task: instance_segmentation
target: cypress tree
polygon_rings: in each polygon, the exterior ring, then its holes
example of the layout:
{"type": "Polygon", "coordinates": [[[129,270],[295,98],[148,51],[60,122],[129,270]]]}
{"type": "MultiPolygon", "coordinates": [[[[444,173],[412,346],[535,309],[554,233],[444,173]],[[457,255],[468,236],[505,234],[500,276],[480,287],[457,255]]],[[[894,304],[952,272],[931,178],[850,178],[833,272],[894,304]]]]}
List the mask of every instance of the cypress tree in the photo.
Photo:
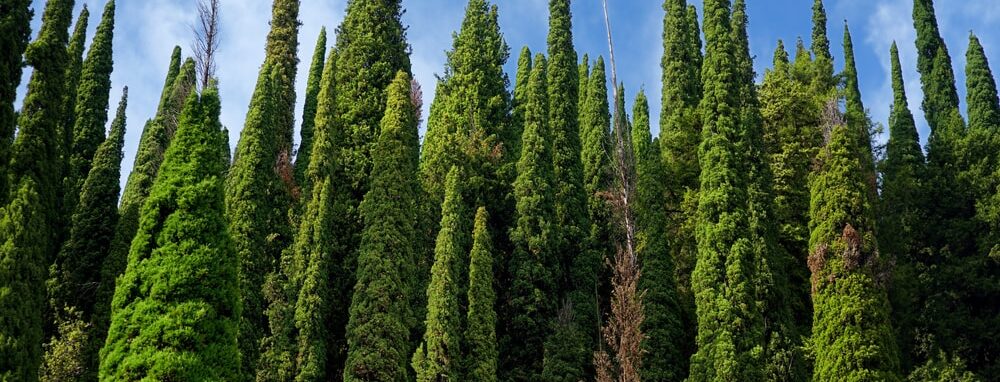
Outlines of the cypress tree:
{"type": "Polygon", "coordinates": [[[920,74],[924,97],[923,106],[931,132],[928,149],[930,161],[935,167],[951,161],[954,141],[960,137],[964,127],[958,114],[959,97],[957,93],[950,55],[938,27],[933,0],[914,0],[913,7],[914,26],[917,33],[916,44],[918,55],[917,67],[920,74]]]}
{"type": "MultiPolygon", "coordinates": [[[[775,52],[774,68],[766,72],[759,90],[759,95],[764,126],[767,161],[774,176],[774,217],[777,228],[777,246],[789,255],[789,295],[795,322],[800,332],[807,333],[811,327],[811,307],[808,269],[805,265],[808,257],[809,223],[808,211],[810,198],[808,182],[814,160],[822,144],[823,136],[820,127],[820,97],[814,93],[809,82],[802,82],[795,78],[794,68],[788,60],[788,54],[779,40],[779,46],[775,52]]],[[[796,59],[796,65],[802,60],[809,59],[808,55],[796,59]]]]}
{"type": "MultiPolygon", "coordinates": [[[[295,168],[295,180],[301,191],[302,199],[310,196],[310,180],[307,175],[315,133],[317,109],[319,101],[318,97],[321,90],[326,57],[327,37],[326,27],[322,27],[315,48],[309,71],[305,95],[302,120],[300,131],[300,143],[296,155],[295,168]]],[[[304,204],[308,203],[308,199],[304,199],[304,204]]]]}
{"type": "Polygon", "coordinates": [[[639,289],[645,291],[643,301],[644,313],[643,332],[646,336],[643,343],[645,354],[656,355],[643,359],[642,379],[649,381],[681,381],[688,373],[683,344],[686,338],[683,318],[674,271],[675,267],[669,249],[668,236],[664,233],[667,229],[667,210],[665,197],[665,169],[660,155],[659,140],[653,140],[650,128],[648,100],[642,90],[636,98],[633,111],[634,125],[632,131],[633,148],[635,152],[637,181],[636,190],[637,255],[640,259],[642,273],[639,289]]]}
{"type": "MultiPolygon", "coordinates": [[[[84,51],[86,47],[86,37],[89,21],[89,8],[84,4],[76,23],[67,48],[69,59],[66,69],[65,80],[65,89],[63,96],[62,122],[59,127],[60,131],[59,154],[64,162],[61,171],[68,171],[73,142],[73,133],[76,117],[76,108],[79,86],[81,80],[84,57],[84,51]]],[[[66,209],[67,220],[72,214],[74,210],[66,209]]]]}
{"type": "Polygon", "coordinates": [[[465,358],[465,379],[484,382],[496,382],[498,378],[498,365],[499,355],[496,336],[497,316],[495,311],[496,293],[493,286],[494,280],[494,253],[488,225],[488,215],[485,207],[480,207],[476,213],[473,234],[473,243],[469,263],[468,311],[463,339],[466,351],[465,358]]]}
{"type": "MultiPolygon", "coordinates": [[[[572,39],[572,26],[569,0],[549,0],[549,17],[547,74],[548,96],[548,127],[551,135],[555,205],[555,226],[558,231],[556,252],[560,265],[553,269],[559,292],[555,297],[559,299],[580,288],[585,288],[588,292],[593,290],[593,284],[588,283],[596,269],[590,269],[590,261],[585,254],[583,244],[589,227],[583,178],[582,152],[578,109],[579,85],[577,69],[577,56],[572,39]],[[587,274],[585,281],[575,278],[587,274]]],[[[575,318],[585,317],[581,314],[575,318]]]]}
{"type": "Polygon", "coordinates": [[[387,90],[388,98],[377,144],[372,152],[373,164],[370,190],[359,208],[365,225],[357,261],[356,280],[347,329],[348,352],[344,374],[344,381],[403,381],[411,379],[407,366],[408,358],[414,350],[409,339],[415,323],[411,306],[414,284],[411,280],[416,269],[414,246],[416,217],[414,188],[417,184],[416,174],[417,130],[416,111],[410,98],[411,90],[409,74],[400,71],[387,90]]]}
{"type": "Polygon", "coordinates": [[[897,330],[897,343],[900,350],[903,369],[909,371],[912,362],[918,358],[915,353],[919,320],[916,299],[923,294],[919,289],[918,276],[922,234],[926,216],[923,202],[925,165],[914,117],[909,108],[897,46],[893,44],[891,51],[892,84],[894,99],[889,121],[889,133],[885,160],[881,163],[882,187],[879,203],[879,214],[878,227],[880,252],[894,260],[896,264],[893,274],[893,287],[890,291],[894,323],[897,330]]]}
{"type": "MultiPolygon", "coordinates": [[[[83,329],[62,334],[52,339],[44,367],[52,373],[60,368],[60,363],[74,358],[81,366],[72,373],[81,380],[97,380],[98,353],[105,338],[97,338],[88,324],[93,322],[98,288],[101,282],[101,267],[108,252],[113,239],[118,219],[118,199],[120,188],[120,171],[126,124],[126,111],[128,88],[124,89],[109,135],[96,151],[91,168],[81,190],[79,203],[73,216],[68,238],[58,255],[50,273],[49,290],[52,307],[59,322],[76,321],[75,326],[83,329]],[[75,351],[60,353],[59,349],[67,347],[75,351]]],[[[50,373],[50,380],[60,380],[50,373]]]]}
{"type": "Polygon", "coordinates": [[[36,380],[42,353],[43,312],[45,303],[45,270],[57,249],[52,243],[57,237],[55,227],[59,215],[57,194],[61,160],[57,154],[59,128],[67,58],[68,29],[72,18],[73,0],[54,0],[46,3],[41,26],[37,39],[28,46],[25,56],[27,63],[34,68],[19,118],[17,136],[12,146],[9,175],[11,190],[6,207],[0,216],[0,266],[0,311],[5,318],[0,323],[0,367],[0,380],[36,380]]]}
{"type": "Polygon", "coordinates": [[[869,192],[869,198],[873,198],[877,193],[877,181],[874,156],[872,152],[871,122],[868,118],[861,96],[857,67],[855,62],[853,44],[851,34],[848,26],[845,21],[844,38],[845,66],[843,75],[845,79],[846,115],[845,117],[847,125],[852,132],[857,142],[854,147],[858,148],[857,152],[869,192]]]}
{"type": "Polygon", "coordinates": [[[537,379],[542,371],[543,342],[548,332],[549,320],[554,316],[556,280],[553,273],[559,263],[555,249],[553,221],[555,213],[552,149],[549,143],[547,82],[545,57],[540,54],[533,60],[531,77],[527,85],[525,103],[519,104],[523,113],[524,128],[521,143],[521,154],[518,164],[518,177],[514,184],[515,196],[517,204],[517,224],[510,234],[514,249],[508,268],[510,275],[505,320],[506,332],[501,346],[503,358],[501,362],[502,380],[524,381],[537,379]]]}
{"type": "Polygon", "coordinates": [[[586,114],[588,113],[586,103],[588,95],[588,90],[590,86],[589,81],[591,73],[590,60],[589,55],[585,53],[582,58],[578,67],[579,85],[578,103],[579,119],[578,123],[580,124],[582,130],[587,123],[587,118],[586,114]]]}
{"type": "Polygon", "coordinates": [[[292,137],[294,128],[295,78],[297,67],[299,0],[275,0],[272,9],[272,21],[265,48],[265,57],[246,119],[227,180],[226,193],[227,216],[230,222],[230,231],[241,263],[240,282],[244,307],[240,321],[239,338],[243,378],[253,378],[258,364],[260,342],[269,332],[262,289],[266,275],[276,272],[281,252],[292,242],[292,231],[287,212],[293,205],[294,170],[291,166],[292,137]]]}
{"type": "Polygon", "coordinates": [[[72,130],[72,145],[67,148],[68,166],[65,179],[63,208],[70,214],[74,213],[81,190],[91,168],[91,162],[98,147],[105,138],[104,131],[108,116],[109,93],[111,86],[111,74],[113,70],[113,37],[115,22],[115,0],[107,2],[99,25],[82,68],[75,106],[75,120],[72,130]]]}
{"type": "Polygon", "coordinates": [[[816,359],[812,381],[872,380],[887,381],[900,381],[898,373],[899,363],[891,325],[884,273],[887,266],[878,252],[875,233],[874,208],[869,195],[867,174],[858,151],[871,151],[870,147],[859,146],[854,127],[840,125],[833,128],[830,141],[819,156],[819,171],[811,180],[811,228],[809,265],[812,272],[812,286],[814,313],[811,349],[816,359]]]}
{"type": "Polygon", "coordinates": [[[226,166],[220,154],[224,140],[219,115],[220,106],[217,87],[213,81],[200,97],[192,92],[183,110],[174,142],[166,151],[161,169],[142,209],[140,225],[130,251],[127,270],[118,281],[112,309],[112,322],[106,343],[101,352],[100,380],[104,381],[173,380],[233,380],[238,379],[240,354],[237,345],[237,331],[241,307],[238,273],[239,262],[227,232],[222,175],[226,166]]]}
{"type": "Polygon", "coordinates": [[[511,126],[512,134],[516,134],[515,145],[515,158],[519,158],[521,152],[520,141],[522,137],[524,128],[524,111],[528,96],[528,87],[533,67],[532,58],[532,53],[528,47],[524,45],[520,53],[517,66],[515,81],[512,96],[512,109],[511,126]]]}
{"type": "Polygon", "coordinates": [[[101,266],[101,275],[94,309],[92,338],[99,342],[103,342],[110,324],[111,314],[111,305],[116,285],[116,279],[125,271],[131,243],[139,226],[140,210],[148,197],[153,183],[157,175],[165,153],[171,142],[178,127],[180,112],[188,97],[193,91],[196,81],[194,60],[188,58],[181,67],[181,49],[175,46],[168,71],[157,114],[152,120],[147,121],[141,136],[132,171],[123,190],[118,211],[119,216],[111,246],[101,266]]]}
{"type": "Polygon", "coordinates": [[[465,236],[462,222],[466,215],[460,180],[461,172],[458,167],[453,167],[446,179],[446,193],[442,209],[442,218],[436,241],[434,261],[431,271],[431,278],[426,291],[428,304],[423,341],[413,356],[412,365],[416,373],[416,381],[431,382],[441,380],[459,380],[462,356],[460,345],[461,341],[460,286],[460,274],[464,272],[463,261],[463,247],[468,240],[465,236]]]}
{"type": "Polygon", "coordinates": [[[17,97],[17,89],[21,82],[24,63],[23,56],[28,44],[31,32],[30,24],[33,14],[30,0],[5,0],[0,2],[5,10],[4,14],[0,17],[0,52],[4,52],[0,61],[0,196],[6,200],[8,193],[7,173],[11,147],[14,138],[17,121],[17,117],[14,104],[17,97]]]}
{"type": "Polygon", "coordinates": [[[815,57],[812,84],[813,91],[818,94],[828,96],[836,88],[837,80],[834,75],[834,62],[833,57],[830,51],[830,41],[827,34],[827,26],[828,20],[824,5],[822,0],[814,0],[813,11],[812,41],[811,46],[812,53],[815,57]]]}

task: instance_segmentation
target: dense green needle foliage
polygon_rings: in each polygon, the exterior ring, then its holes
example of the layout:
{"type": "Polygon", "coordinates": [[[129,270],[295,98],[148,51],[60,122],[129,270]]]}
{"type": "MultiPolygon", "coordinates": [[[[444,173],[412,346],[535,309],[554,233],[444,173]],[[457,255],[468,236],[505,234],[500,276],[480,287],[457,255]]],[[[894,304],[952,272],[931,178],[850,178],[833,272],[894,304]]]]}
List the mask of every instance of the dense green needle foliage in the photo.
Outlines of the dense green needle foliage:
{"type": "Polygon", "coordinates": [[[505,310],[505,335],[501,344],[501,381],[523,381],[537,379],[542,370],[543,344],[548,333],[548,325],[556,310],[556,280],[553,273],[559,264],[555,247],[554,219],[555,205],[551,136],[548,125],[547,64],[544,56],[540,54],[534,58],[530,79],[526,87],[524,104],[519,104],[523,113],[524,128],[521,143],[521,154],[518,164],[518,177],[513,186],[517,205],[517,223],[510,236],[515,248],[508,265],[512,283],[508,286],[505,310]]]}
{"type": "Polygon", "coordinates": [[[8,192],[8,181],[6,177],[11,148],[17,123],[17,117],[14,104],[17,97],[17,89],[21,82],[24,63],[23,55],[29,41],[31,31],[30,22],[33,16],[30,0],[2,0],[0,4],[6,12],[0,16],[0,52],[4,52],[0,58],[0,175],[0,196],[6,199],[8,192]]]}
{"type": "MultiPolygon", "coordinates": [[[[79,86],[81,80],[84,57],[84,52],[86,48],[87,32],[90,16],[89,9],[85,3],[75,24],[67,50],[69,56],[66,68],[63,100],[62,121],[59,128],[60,141],[58,150],[64,166],[60,171],[68,171],[73,142],[73,132],[77,115],[75,106],[77,102],[79,86]]],[[[66,208],[65,213],[68,218],[74,212],[66,208]]]]}
{"type": "Polygon", "coordinates": [[[686,329],[675,276],[675,265],[669,249],[668,237],[665,233],[668,227],[665,184],[666,178],[658,141],[654,140],[650,131],[649,106],[644,92],[640,91],[636,98],[633,114],[632,142],[636,160],[636,219],[638,228],[636,251],[641,263],[640,290],[644,291],[643,303],[645,318],[643,322],[643,332],[646,337],[642,347],[647,354],[656,356],[644,357],[642,376],[645,381],[681,381],[687,373],[686,347],[680,346],[687,338],[686,329]]]}
{"type": "Polygon", "coordinates": [[[43,313],[45,305],[45,287],[46,269],[58,248],[53,242],[57,239],[57,232],[61,163],[57,150],[67,58],[68,29],[71,21],[73,0],[47,1],[38,38],[28,46],[25,54],[26,62],[34,68],[19,117],[17,137],[13,143],[8,177],[11,187],[9,196],[5,196],[5,208],[0,215],[0,286],[0,315],[6,318],[0,321],[0,365],[0,381],[29,381],[37,379],[38,367],[42,357],[43,313]]]}
{"type": "Polygon", "coordinates": [[[874,155],[872,151],[872,124],[868,117],[866,108],[863,103],[860,88],[860,83],[855,58],[852,37],[848,26],[845,22],[844,29],[844,37],[845,67],[842,75],[845,81],[846,112],[845,119],[848,127],[857,141],[855,145],[858,159],[861,164],[866,186],[868,190],[869,198],[874,199],[877,194],[877,181],[874,155]]]}
{"type": "Polygon", "coordinates": [[[115,1],[107,1],[102,18],[83,64],[78,87],[76,91],[75,114],[74,124],[72,128],[72,145],[66,149],[64,155],[68,156],[68,167],[65,174],[63,208],[70,214],[74,213],[81,190],[91,168],[91,162],[98,147],[105,139],[105,127],[108,117],[109,94],[111,87],[111,74],[113,70],[113,42],[115,22],[115,1]]]}
{"type": "Polygon", "coordinates": [[[811,84],[814,92],[828,97],[833,95],[831,93],[836,88],[837,82],[834,71],[834,60],[830,50],[830,41],[827,32],[828,24],[828,19],[823,0],[814,0],[812,21],[813,19],[811,50],[815,60],[814,63],[811,84]]]}
{"type": "Polygon", "coordinates": [[[309,70],[305,95],[299,145],[294,166],[296,183],[300,191],[299,193],[305,204],[310,201],[306,199],[310,195],[311,183],[307,174],[311,157],[311,153],[314,142],[317,112],[325,65],[327,45],[327,35],[326,28],[322,27],[317,40],[309,70]]]}
{"type": "Polygon", "coordinates": [[[440,380],[460,380],[462,354],[460,349],[462,320],[460,309],[460,275],[466,270],[464,248],[469,240],[464,222],[468,214],[464,205],[460,180],[462,174],[458,167],[453,167],[446,177],[446,191],[441,213],[442,218],[436,241],[434,261],[431,271],[431,277],[426,291],[427,297],[427,311],[423,341],[418,347],[412,359],[412,366],[416,373],[416,380],[422,382],[432,382],[440,380]]]}
{"type": "Polygon", "coordinates": [[[810,211],[811,220],[810,255],[809,264],[812,274],[814,315],[811,345],[815,360],[812,381],[898,381],[899,362],[890,319],[890,309],[886,291],[886,264],[878,252],[875,233],[874,207],[868,195],[867,174],[858,152],[871,151],[870,146],[860,147],[853,127],[838,125],[832,129],[830,141],[819,156],[819,171],[811,180],[812,197],[810,211]]]}
{"type": "Polygon", "coordinates": [[[407,364],[414,350],[409,336],[416,324],[411,304],[416,285],[415,244],[417,168],[416,158],[418,153],[416,110],[411,98],[410,76],[401,70],[387,89],[388,97],[377,143],[372,152],[373,164],[370,189],[359,209],[365,225],[362,235],[355,276],[356,280],[347,329],[348,352],[344,372],[344,381],[401,381],[412,380],[407,364]]]}
{"type": "Polygon", "coordinates": [[[475,216],[468,274],[469,284],[467,300],[468,310],[463,339],[466,352],[464,368],[466,380],[489,382],[496,382],[498,378],[498,369],[499,356],[496,330],[498,318],[495,310],[496,294],[494,287],[494,248],[488,225],[488,214],[485,207],[480,207],[475,216]]]}
{"type": "Polygon", "coordinates": [[[127,269],[117,283],[112,310],[112,321],[105,346],[101,352],[100,380],[105,381],[176,380],[235,380],[240,376],[239,364],[241,355],[237,346],[237,332],[241,306],[238,273],[239,261],[227,231],[222,176],[226,166],[222,156],[225,140],[219,119],[220,105],[217,88],[213,81],[200,97],[192,92],[183,110],[174,141],[164,155],[163,164],[142,210],[139,228],[129,254],[127,269]]]}
{"type": "Polygon", "coordinates": [[[244,306],[239,332],[243,379],[252,379],[258,364],[260,341],[268,334],[268,322],[265,314],[266,304],[262,290],[266,276],[277,271],[281,252],[292,242],[292,231],[288,211],[293,207],[294,171],[291,163],[295,100],[295,75],[298,62],[299,0],[275,0],[273,4],[271,26],[266,42],[265,55],[232,165],[228,173],[226,192],[227,215],[230,222],[230,231],[241,263],[240,274],[241,296],[244,306]]]}

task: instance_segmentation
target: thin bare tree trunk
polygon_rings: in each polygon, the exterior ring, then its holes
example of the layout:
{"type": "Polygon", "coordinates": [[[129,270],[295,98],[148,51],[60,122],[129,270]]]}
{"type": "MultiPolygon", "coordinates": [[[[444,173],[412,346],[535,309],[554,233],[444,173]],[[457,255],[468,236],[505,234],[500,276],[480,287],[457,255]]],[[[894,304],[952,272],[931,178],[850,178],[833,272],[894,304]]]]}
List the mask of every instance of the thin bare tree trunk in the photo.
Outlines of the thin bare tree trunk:
{"type": "Polygon", "coordinates": [[[196,35],[193,47],[197,70],[201,86],[204,89],[215,75],[217,69],[215,60],[217,51],[220,43],[219,14],[220,0],[198,0],[198,20],[197,25],[191,27],[196,35]]]}

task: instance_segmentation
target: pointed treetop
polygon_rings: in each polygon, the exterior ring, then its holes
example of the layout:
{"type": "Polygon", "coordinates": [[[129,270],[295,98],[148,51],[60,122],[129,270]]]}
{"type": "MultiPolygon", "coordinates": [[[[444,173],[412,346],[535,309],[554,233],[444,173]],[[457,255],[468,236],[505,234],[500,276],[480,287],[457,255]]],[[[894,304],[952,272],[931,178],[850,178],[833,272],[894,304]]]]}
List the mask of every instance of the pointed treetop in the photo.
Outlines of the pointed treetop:
{"type": "Polygon", "coordinates": [[[778,44],[775,50],[773,57],[773,65],[776,70],[780,67],[782,68],[789,64],[789,55],[784,45],[783,40],[779,39],[778,44]]]}

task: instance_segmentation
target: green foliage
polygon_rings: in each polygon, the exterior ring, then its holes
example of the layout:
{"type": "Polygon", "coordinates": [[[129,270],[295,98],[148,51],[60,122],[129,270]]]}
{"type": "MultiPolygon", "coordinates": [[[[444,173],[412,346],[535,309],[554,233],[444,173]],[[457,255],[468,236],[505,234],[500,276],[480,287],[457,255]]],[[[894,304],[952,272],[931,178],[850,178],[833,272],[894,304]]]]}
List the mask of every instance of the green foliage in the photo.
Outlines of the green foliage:
{"type": "Polygon", "coordinates": [[[543,343],[548,334],[548,326],[555,312],[556,279],[554,275],[559,263],[556,252],[554,227],[555,205],[552,151],[548,121],[548,107],[546,67],[545,57],[540,54],[535,57],[523,104],[519,104],[523,113],[524,128],[521,143],[521,154],[518,164],[518,176],[514,186],[517,209],[517,223],[511,234],[514,250],[507,268],[511,275],[504,315],[505,335],[501,344],[501,380],[536,380],[542,370],[543,343]]]}
{"type": "Polygon", "coordinates": [[[87,370],[87,360],[85,356],[85,346],[92,341],[88,337],[88,325],[76,311],[70,311],[64,316],[56,318],[57,334],[51,343],[45,345],[45,353],[39,375],[39,381],[48,382],[74,381],[82,379],[87,370]]]}
{"type": "Polygon", "coordinates": [[[431,277],[427,290],[427,313],[423,341],[418,347],[412,361],[417,381],[430,382],[441,380],[459,380],[462,356],[460,348],[462,323],[460,311],[460,276],[464,271],[464,247],[468,241],[463,224],[467,214],[462,197],[461,172],[457,166],[452,168],[446,179],[446,193],[442,208],[442,218],[437,236],[434,261],[431,271],[431,277]]]}
{"type": "Polygon", "coordinates": [[[664,233],[668,228],[667,211],[665,195],[665,169],[662,162],[658,140],[653,140],[650,128],[648,99],[641,90],[636,98],[633,114],[634,122],[632,138],[636,161],[636,198],[635,211],[638,230],[636,237],[636,253],[640,260],[642,273],[639,290],[644,291],[643,300],[644,314],[643,333],[646,337],[643,343],[645,354],[653,355],[643,359],[642,378],[647,381],[681,381],[686,376],[688,367],[686,354],[688,350],[686,329],[675,276],[675,265],[669,249],[668,236],[664,233]]]}
{"type": "Polygon", "coordinates": [[[307,174],[312,151],[316,124],[316,117],[325,65],[327,45],[327,35],[326,28],[322,27],[316,45],[308,76],[303,111],[302,123],[300,131],[300,143],[296,155],[295,168],[295,179],[305,204],[309,202],[306,198],[310,195],[311,183],[307,174]]]}
{"type": "Polygon", "coordinates": [[[853,42],[849,28],[845,21],[844,32],[844,38],[845,66],[843,74],[845,81],[846,113],[845,117],[846,123],[857,143],[852,146],[852,150],[855,150],[862,167],[869,198],[874,199],[877,194],[877,181],[874,156],[872,150],[872,124],[868,117],[861,95],[857,68],[854,56],[853,42]]]}
{"type": "Polygon", "coordinates": [[[810,210],[811,228],[809,265],[812,272],[812,284],[814,313],[811,349],[815,359],[813,381],[899,381],[899,362],[890,319],[890,309],[886,291],[886,264],[879,254],[875,236],[874,207],[868,196],[866,173],[858,152],[871,149],[858,146],[856,133],[852,127],[840,125],[834,127],[828,144],[819,156],[819,170],[811,180],[812,197],[810,210]]]}
{"type": "Polygon", "coordinates": [[[172,380],[236,380],[239,376],[240,355],[237,345],[237,331],[241,308],[238,273],[239,262],[227,232],[222,175],[226,165],[220,154],[225,141],[219,118],[219,101],[217,87],[212,82],[200,98],[192,93],[183,110],[174,143],[166,151],[162,167],[143,207],[139,227],[129,255],[127,270],[118,280],[112,307],[112,321],[106,343],[101,352],[100,380],[105,381],[172,380]]]}
{"type": "Polygon", "coordinates": [[[945,353],[939,353],[936,357],[932,358],[925,364],[915,370],[905,379],[910,382],[977,382],[981,380],[974,374],[967,370],[966,364],[962,359],[955,357],[949,358],[945,353]]]}
{"type": "Polygon", "coordinates": [[[109,95],[111,87],[111,73],[113,69],[113,37],[115,22],[115,1],[107,1],[102,18],[83,64],[75,105],[75,122],[72,128],[72,146],[67,148],[65,154],[68,158],[68,167],[65,174],[63,207],[68,214],[74,213],[82,189],[91,168],[91,163],[98,148],[105,139],[105,127],[108,117],[109,95]]]}
{"type": "Polygon", "coordinates": [[[365,225],[362,235],[356,274],[357,281],[351,303],[347,334],[348,353],[344,373],[344,381],[403,381],[411,379],[407,366],[407,360],[414,350],[409,337],[416,321],[411,306],[416,266],[414,256],[415,223],[417,216],[415,205],[417,134],[416,109],[410,98],[410,77],[401,70],[387,90],[388,99],[378,141],[372,152],[373,164],[370,189],[359,209],[365,225]]]}
{"type": "Polygon", "coordinates": [[[260,341],[268,334],[268,323],[265,314],[266,304],[262,289],[266,277],[277,271],[281,252],[293,241],[288,212],[293,205],[294,171],[291,163],[295,100],[295,76],[297,65],[299,0],[275,0],[273,4],[271,26],[265,49],[265,56],[236,151],[226,182],[226,203],[230,229],[240,262],[240,285],[244,307],[240,322],[239,341],[242,358],[241,372],[244,378],[252,378],[258,365],[260,341]]]}
{"type": "Polygon", "coordinates": [[[822,0],[814,0],[813,9],[812,43],[811,47],[812,53],[815,57],[812,81],[812,90],[818,94],[825,95],[829,95],[836,87],[838,81],[834,75],[834,63],[833,57],[830,52],[830,41],[827,34],[827,14],[822,0]]]}
{"type": "Polygon", "coordinates": [[[473,381],[494,382],[498,380],[498,365],[499,355],[496,336],[497,316],[495,311],[496,293],[494,289],[494,251],[488,227],[488,215],[485,207],[480,207],[476,213],[473,234],[473,243],[469,263],[468,311],[463,340],[466,351],[465,360],[465,379],[473,381]]]}
{"type": "Polygon", "coordinates": [[[913,21],[917,34],[916,45],[918,56],[917,69],[921,76],[921,83],[924,96],[923,107],[927,121],[931,128],[931,135],[928,148],[930,162],[935,165],[942,165],[951,160],[951,152],[964,127],[960,122],[958,112],[959,99],[956,88],[954,72],[950,55],[938,27],[933,0],[914,0],[913,9],[913,21]]]}
{"type": "MultiPolygon", "coordinates": [[[[84,51],[86,47],[87,31],[90,17],[89,8],[84,4],[76,23],[67,48],[68,58],[65,75],[65,86],[63,95],[62,114],[62,121],[59,127],[59,134],[60,138],[58,151],[65,167],[60,171],[68,171],[73,142],[73,132],[77,115],[76,108],[79,86],[81,80],[84,57],[84,51]]],[[[64,211],[67,217],[72,216],[73,210],[68,208],[64,211]]]]}
{"type": "Polygon", "coordinates": [[[21,82],[24,63],[23,54],[28,44],[31,32],[30,24],[33,14],[30,0],[2,0],[0,6],[6,11],[0,17],[0,52],[4,52],[0,58],[0,197],[5,199],[9,193],[8,188],[8,180],[6,176],[11,153],[11,145],[14,139],[17,120],[14,103],[17,97],[17,88],[21,82]]]}

